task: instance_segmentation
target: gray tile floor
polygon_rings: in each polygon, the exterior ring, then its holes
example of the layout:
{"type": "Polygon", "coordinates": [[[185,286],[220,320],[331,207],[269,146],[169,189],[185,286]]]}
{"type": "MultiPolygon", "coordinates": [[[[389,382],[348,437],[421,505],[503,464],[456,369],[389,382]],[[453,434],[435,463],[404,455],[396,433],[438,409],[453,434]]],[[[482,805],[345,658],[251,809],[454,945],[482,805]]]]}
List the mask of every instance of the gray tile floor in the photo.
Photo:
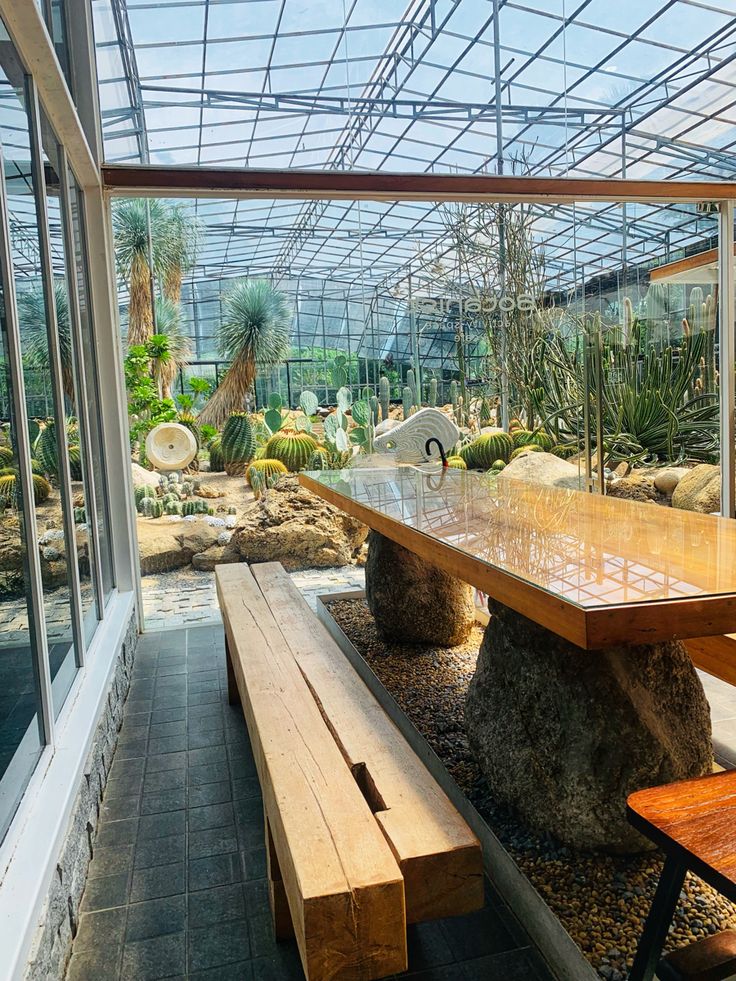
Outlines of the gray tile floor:
{"type": "MultiPolygon", "coordinates": [[[[303,978],[295,944],[274,941],[267,898],[260,791],[242,713],[227,704],[222,628],[218,625],[146,633],[140,641],[123,727],[106,791],[67,981],[153,981],[162,977],[251,981],[290,981],[303,978]]],[[[549,976],[516,925],[489,891],[486,908],[471,916],[409,927],[410,977],[413,981],[545,981],[549,976]]]]}

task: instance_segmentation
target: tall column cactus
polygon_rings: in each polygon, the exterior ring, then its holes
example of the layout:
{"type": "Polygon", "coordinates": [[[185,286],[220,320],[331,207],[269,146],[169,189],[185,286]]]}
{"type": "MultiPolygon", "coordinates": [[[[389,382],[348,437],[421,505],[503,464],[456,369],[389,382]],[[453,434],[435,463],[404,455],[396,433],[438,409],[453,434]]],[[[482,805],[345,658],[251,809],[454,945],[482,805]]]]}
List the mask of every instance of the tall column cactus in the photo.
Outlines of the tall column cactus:
{"type": "Polygon", "coordinates": [[[412,413],[414,404],[412,392],[410,386],[405,386],[402,393],[403,409],[403,416],[405,420],[409,418],[412,413]]]}
{"type": "Polygon", "coordinates": [[[407,385],[411,392],[412,406],[414,407],[418,407],[420,403],[414,369],[409,369],[407,372],[407,385]]]}
{"type": "Polygon", "coordinates": [[[388,379],[385,375],[381,375],[379,383],[379,399],[381,411],[381,419],[384,421],[389,418],[390,406],[390,384],[388,379]]]}
{"type": "Polygon", "coordinates": [[[428,390],[428,405],[431,407],[436,407],[437,403],[438,384],[436,378],[432,378],[429,383],[428,390]]]}

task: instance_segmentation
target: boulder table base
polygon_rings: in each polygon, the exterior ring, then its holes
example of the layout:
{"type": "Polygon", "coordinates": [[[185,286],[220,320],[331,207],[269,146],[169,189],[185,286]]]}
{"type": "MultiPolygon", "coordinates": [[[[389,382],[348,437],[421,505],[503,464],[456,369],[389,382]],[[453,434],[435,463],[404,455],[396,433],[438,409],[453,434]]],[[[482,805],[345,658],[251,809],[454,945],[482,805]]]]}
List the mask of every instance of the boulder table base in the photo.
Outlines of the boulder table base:
{"type": "Polygon", "coordinates": [[[484,635],[475,674],[466,701],[466,722],[469,741],[496,801],[513,807],[524,822],[537,832],[548,832],[569,846],[624,854],[649,850],[654,846],[628,824],[625,811],[626,797],[637,789],[710,773],[713,763],[709,706],[699,679],[683,644],[676,641],[587,652],[491,599],[488,606],[492,617],[484,635]]]}
{"type": "Polygon", "coordinates": [[[368,553],[365,567],[366,585],[366,600],[376,623],[377,631],[386,639],[401,643],[414,644],[430,643],[434,645],[451,647],[463,643],[468,637],[475,621],[475,611],[471,587],[375,531],[370,531],[368,538],[368,553]]]}

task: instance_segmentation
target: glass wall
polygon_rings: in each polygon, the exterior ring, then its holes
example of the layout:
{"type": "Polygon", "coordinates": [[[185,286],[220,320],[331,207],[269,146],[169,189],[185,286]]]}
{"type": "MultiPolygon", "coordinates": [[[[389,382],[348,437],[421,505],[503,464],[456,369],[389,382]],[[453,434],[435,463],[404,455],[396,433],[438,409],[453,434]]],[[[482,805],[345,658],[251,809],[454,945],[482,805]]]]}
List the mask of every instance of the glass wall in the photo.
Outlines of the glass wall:
{"type": "Polygon", "coordinates": [[[109,519],[107,515],[103,447],[86,267],[82,196],[69,171],[65,157],[39,103],[34,86],[0,24],[0,314],[2,337],[0,352],[0,702],[0,838],[5,833],[22,793],[85,659],[113,585],[109,519]]]}

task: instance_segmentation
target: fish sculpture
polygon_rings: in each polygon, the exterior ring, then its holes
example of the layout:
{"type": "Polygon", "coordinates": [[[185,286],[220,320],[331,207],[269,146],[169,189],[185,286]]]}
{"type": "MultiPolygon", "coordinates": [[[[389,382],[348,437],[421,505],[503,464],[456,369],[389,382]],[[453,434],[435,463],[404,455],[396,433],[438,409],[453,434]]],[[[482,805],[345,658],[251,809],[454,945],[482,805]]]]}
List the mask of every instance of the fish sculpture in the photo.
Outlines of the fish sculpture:
{"type": "Polygon", "coordinates": [[[374,448],[377,452],[394,454],[396,462],[401,463],[418,464],[440,459],[440,452],[436,442],[432,444],[428,453],[426,447],[427,439],[439,440],[446,456],[449,456],[460,435],[459,429],[446,414],[433,407],[427,407],[418,411],[389,431],[377,436],[374,441],[374,448]]]}

